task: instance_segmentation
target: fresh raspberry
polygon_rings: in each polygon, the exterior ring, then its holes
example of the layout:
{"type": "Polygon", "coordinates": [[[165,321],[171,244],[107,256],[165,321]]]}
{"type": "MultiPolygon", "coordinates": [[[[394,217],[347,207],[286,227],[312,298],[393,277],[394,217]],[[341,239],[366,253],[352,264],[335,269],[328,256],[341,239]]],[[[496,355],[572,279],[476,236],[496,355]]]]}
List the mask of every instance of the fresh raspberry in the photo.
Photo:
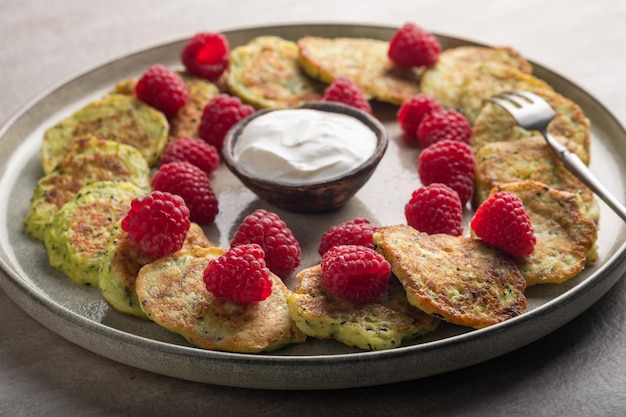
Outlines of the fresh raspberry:
{"type": "Polygon", "coordinates": [[[221,161],[220,155],[215,147],[202,140],[189,138],[180,138],[170,143],[165,150],[160,159],[160,165],[164,165],[171,162],[188,162],[204,171],[208,175],[214,172],[218,167],[221,161]]]}
{"type": "Polygon", "coordinates": [[[146,71],[137,82],[135,89],[136,96],[140,100],[162,112],[167,116],[173,116],[184,106],[188,98],[188,91],[186,86],[181,77],[173,71],[166,67],[160,64],[155,64],[146,71]]]}
{"type": "Polygon", "coordinates": [[[271,294],[273,281],[264,259],[264,253],[261,247],[255,244],[246,244],[229,249],[225,254],[209,262],[203,273],[203,277],[207,290],[212,293],[215,297],[229,300],[239,304],[248,304],[264,300],[271,294]]]}
{"type": "Polygon", "coordinates": [[[278,276],[284,279],[291,275],[300,264],[301,256],[301,247],[292,232],[287,226],[285,222],[275,213],[269,212],[263,209],[259,209],[246,217],[238,227],[231,241],[231,247],[243,244],[255,243],[261,246],[265,253],[265,260],[269,269],[278,276]]]}
{"type": "Polygon", "coordinates": [[[374,302],[380,295],[386,291],[391,273],[391,266],[385,258],[372,249],[356,245],[339,245],[331,248],[323,255],[321,263],[322,275],[321,285],[332,295],[339,298],[358,303],[374,302]]]}
{"type": "Polygon", "coordinates": [[[377,228],[371,225],[370,221],[365,218],[356,218],[346,222],[330,227],[326,233],[322,236],[318,251],[321,256],[332,247],[340,245],[345,245],[349,244],[362,246],[374,249],[372,237],[377,228]]]}
{"type": "Polygon", "coordinates": [[[336,77],[333,81],[325,90],[321,99],[323,101],[342,103],[361,110],[367,113],[372,113],[371,105],[358,88],[356,84],[346,77],[336,77]]]}
{"type": "Polygon", "coordinates": [[[243,104],[239,98],[222,93],[210,99],[204,108],[199,127],[199,137],[214,146],[217,150],[221,152],[223,141],[226,134],[230,128],[242,119],[254,113],[254,108],[248,104],[243,104]]]}
{"type": "Polygon", "coordinates": [[[182,197],[165,192],[155,191],[146,196],[134,199],[131,203],[131,208],[121,222],[121,227],[137,245],[141,251],[149,257],[158,258],[166,256],[181,249],[190,226],[189,211],[182,197]]]}
{"type": "Polygon", "coordinates": [[[199,168],[187,162],[172,162],[160,166],[153,178],[151,183],[152,189],[178,195],[183,198],[190,212],[190,220],[199,224],[204,225],[213,223],[218,212],[218,202],[206,173],[199,168]]]}
{"type": "Polygon", "coordinates": [[[391,39],[388,51],[388,57],[396,66],[406,68],[421,66],[431,67],[437,63],[441,49],[440,45],[436,37],[429,32],[411,23],[407,23],[398,29],[391,39]]]}
{"type": "Polygon", "coordinates": [[[472,134],[472,127],[464,115],[454,110],[450,109],[432,113],[423,119],[419,125],[417,131],[417,137],[423,149],[443,140],[455,140],[468,143],[472,134]]]}
{"type": "Polygon", "coordinates": [[[463,206],[468,202],[472,195],[476,166],[474,155],[469,145],[463,142],[451,140],[444,140],[428,147],[421,152],[419,158],[418,174],[423,185],[428,185],[434,183],[442,183],[455,190],[458,194],[463,206]]]}
{"type": "Polygon", "coordinates": [[[535,234],[529,216],[524,207],[521,199],[514,194],[504,191],[499,191],[492,195],[478,207],[469,225],[476,235],[486,242],[503,250],[513,256],[527,256],[533,252],[536,241],[535,234]]]}
{"type": "Polygon", "coordinates": [[[193,75],[213,81],[218,79],[228,67],[229,61],[229,45],[225,36],[221,33],[207,32],[203,32],[197,34],[188,41],[181,53],[181,60],[187,71],[193,75]]]}
{"type": "Polygon", "coordinates": [[[443,233],[458,236],[462,235],[463,229],[462,225],[463,217],[463,212],[461,202],[456,192],[445,184],[434,183],[417,189],[413,192],[410,200],[405,206],[405,215],[408,225],[419,231],[429,234],[434,234],[443,233]]]}
{"type": "Polygon", "coordinates": [[[420,93],[403,102],[398,111],[396,117],[399,124],[402,129],[409,137],[413,138],[417,137],[418,128],[423,119],[427,116],[435,112],[442,111],[443,109],[442,105],[434,98],[424,93],[420,93]]]}

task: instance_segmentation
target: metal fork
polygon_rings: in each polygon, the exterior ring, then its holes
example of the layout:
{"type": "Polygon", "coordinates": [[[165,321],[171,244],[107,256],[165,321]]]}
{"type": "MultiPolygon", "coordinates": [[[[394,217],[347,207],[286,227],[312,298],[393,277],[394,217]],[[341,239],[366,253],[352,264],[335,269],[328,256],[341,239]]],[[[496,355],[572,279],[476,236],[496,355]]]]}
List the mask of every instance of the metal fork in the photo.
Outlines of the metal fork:
{"type": "Polygon", "coordinates": [[[571,152],[554,138],[547,130],[547,126],[555,118],[555,111],[545,100],[536,94],[524,91],[514,91],[498,94],[488,99],[499,105],[512,115],[518,125],[527,130],[535,130],[540,132],[556,155],[562,160],[566,168],[574,174],[623,219],[626,221],[626,208],[614,197],[608,191],[576,154],[571,152]]]}

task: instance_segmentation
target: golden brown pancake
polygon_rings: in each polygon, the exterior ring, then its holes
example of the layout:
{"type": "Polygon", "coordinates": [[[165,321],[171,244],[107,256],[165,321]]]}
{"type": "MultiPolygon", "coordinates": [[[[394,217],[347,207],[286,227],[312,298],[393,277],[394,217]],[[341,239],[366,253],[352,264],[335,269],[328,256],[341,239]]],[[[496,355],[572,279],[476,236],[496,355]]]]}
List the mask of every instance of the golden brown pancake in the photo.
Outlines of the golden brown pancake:
{"type": "MultiPolygon", "coordinates": [[[[567,139],[569,148],[579,156],[584,163],[588,164],[590,160],[590,123],[580,107],[574,102],[551,90],[543,90],[536,93],[547,101],[555,111],[555,118],[548,126],[548,130],[552,135],[567,139]]],[[[478,114],[474,124],[470,143],[475,153],[487,143],[519,139],[524,137],[536,135],[536,131],[528,131],[519,126],[510,114],[500,106],[491,102],[486,102],[478,114]]]]}
{"type": "MultiPolygon", "coordinates": [[[[147,264],[157,259],[145,255],[122,229],[118,223],[112,232],[107,245],[106,252],[100,265],[98,282],[102,295],[109,305],[119,312],[132,315],[141,318],[147,319],[146,315],[141,308],[135,289],[135,282],[140,269],[147,264]]],[[[214,246],[208,239],[200,226],[192,222],[186,236],[183,249],[193,246],[208,247],[214,246]]]]}
{"type": "Polygon", "coordinates": [[[170,141],[181,138],[199,138],[198,129],[204,108],[210,99],[219,93],[218,87],[214,84],[206,80],[191,75],[186,73],[180,73],[182,79],[187,87],[189,95],[186,103],[175,115],[169,118],[170,129],[169,132],[170,141]]]}
{"type": "Polygon", "coordinates": [[[249,304],[238,304],[228,300],[214,297],[206,288],[203,278],[203,273],[209,262],[225,253],[225,249],[213,248],[190,247],[146,265],[140,270],[136,282],[136,289],[141,307],[150,319],[169,330],[185,337],[191,344],[207,349],[237,352],[254,352],[271,351],[288,344],[305,342],[306,336],[298,330],[289,315],[286,299],[287,288],[279,278],[271,274],[273,280],[272,293],[266,300],[249,304]]]}
{"type": "Polygon", "coordinates": [[[321,339],[333,339],[349,346],[367,350],[381,350],[400,346],[404,340],[411,340],[433,331],[437,327],[439,320],[426,314],[409,304],[403,286],[392,276],[387,292],[374,302],[360,304],[340,299],[329,295],[321,285],[321,267],[317,265],[300,271],[297,275],[298,283],[293,292],[288,293],[287,299],[291,316],[300,330],[307,335],[321,339]]]}
{"type": "Polygon", "coordinates": [[[128,181],[133,183],[147,192],[150,190],[150,170],[144,157],[133,147],[112,141],[98,139],[92,136],[87,136],[72,140],[65,156],[50,173],[39,180],[31,198],[29,209],[24,220],[25,229],[29,235],[42,241],[44,231],[56,212],[83,187],[94,182],[110,180],[128,181]]]}
{"type": "Polygon", "coordinates": [[[549,283],[561,283],[579,274],[584,268],[587,262],[593,262],[597,256],[595,249],[595,244],[597,237],[597,228],[595,222],[582,211],[579,204],[579,200],[575,194],[550,188],[544,184],[533,181],[524,181],[502,185],[493,189],[492,193],[499,191],[508,191],[520,197],[530,218],[537,240],[533,253],[528,256],[514,258],[526,281],[527,286],[549,283]]]}
{"type": "MultiPolygon", "coordinates": [[[[169,124],[169,130],[168,135],[171,141],[180,138],[198,138],[198,129],[204,108],[209,100],[220,92],[219,88],[213,83],[207,80],[192,75],[186,72],[177,71],[188,89],[188,98],[185,104],[175,115],[168,118],[169,124]]],[[[134,96],[137,80],[132,78],[119,80],[112,91],[113,94],[124,94],[134,96]]]]}
{"type": "Polygon", "coordinates": [[[53,217],[49,226],[45,228],[43,239],[51,265],[67,275],[71,279],[79,284],[97,287],[100,265],[106,251],[107,243],[116,223],[128,213],[132,199],[145,195],[145,191],[130,182],[112,181],[103,181],[90,184],[84,187],[61,208],[53,217]]]}
{"type": "Polygon", "coordinates": [[[466,72],[459,90],[459,99],[457,105],[458,109],[466,116],[469,122],[473,125],[478,114],[484,105],[486,100],[495,95],[503,92],[515,90],[523,90],[537,93],[543,91],[553,89],[546,82],[532,75],[510,66],[495,62],[489,61],[485,61],[470,67],[466,72]]]}
{"type": "Polygon", "coordinates": [[[389,42],[380,40],[357,38],[327,38],[307,36],[298,40],[299,54],[299,62],[304,71],[310,76],[329,84],[337,77],[346,77],[356,84],[362,93],[367,97],[398,105],[419,93],[419,77],[422,70],[416,69],[404,69],[394,66],[387,56],[389,42]]]}
{"type": "Polygon", "coordinates": [[[320,100],[325,86],[304,74],[297,62],[298,50],[296,43],[274,36],[263,36],[254,39],[247,44],[233,49],[230,54],[229,72],[227,78],[227,85],[230,92],[238,97],[243,101],[252,105],[257,108],[290,108],[297,107],[307,102],[320,100]]]}
{"type": "MultiPolygon", "coordinates": [[[[540,134],[536,134],[513,141],[494,142],[484,145],[475,155],[477,168],[475,178],[474,206],[477,206],[486,199],[494,186],[498,186],[508,183],[526,180],[535,180],[558,190],[567,191],[575,194],[581,199],[585,213],[595,221],[599,219],[599,208],[593,193],[579,180],[565,168],[562,162],[554,154],[540,134]]],[[[557,137],[556,138],[566,145],[570,144],[565,140],[557,137]]]]}
{"type": "Polygon", "coordinates": [[[436,64],[425,71],[420,82],[420,88],[422,92],[435,98],[446,108],[454,109],[458,107],[461,86],[465,77],[474,65],[483,62],[495,62],[515,68],[524,73],[530,74],[532,70],[530,63],[517,51],[509,47],[497,47],[461,46],[442,51],[436,64]]]}
{"type": "Polygon", "coordinates": [[[486,327],[520,315],[526,309],[527,301],[524,295],[525,281],[517,266],[509,256],[477,239],[467,237],[442,234],[428,235],[405,225],[383,226],[373,234],[375,247],[391,264],[393,273],[403,285],[410,303],[429,314],[454,324],[476,328],[486,327]]]}
{"type": "Polygon", "coordinates": [[[42,145],[42,166],[45,173],[50,173],[56,164],[65,157],[68,147],[74,138],[92,135],[100,139],[107,139],[135,147],[142,155],[150,166],[156,164],[166,144],[169,125],[164,114],[131,96],[120,94],[108,94],[103,98],[93,101],[66,118],[60,121],[45,132],[42,145]]]}

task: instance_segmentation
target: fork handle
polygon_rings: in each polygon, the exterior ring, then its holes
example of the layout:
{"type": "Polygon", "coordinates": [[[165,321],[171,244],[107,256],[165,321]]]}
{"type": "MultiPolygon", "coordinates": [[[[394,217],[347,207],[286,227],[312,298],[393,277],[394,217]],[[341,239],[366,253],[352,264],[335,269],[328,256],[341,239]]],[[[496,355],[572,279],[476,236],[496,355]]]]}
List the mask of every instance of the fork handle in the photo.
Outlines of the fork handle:
{"type": "Polygon", "coordinates": [[[626,222],[626,207],[615,198],[610,193],[593,174],[577,155],[556,141],[549,133],[545,132],[546,139],[548,143],[563,162],[566,168],[573,173],[587,186],[611,208],[626,222]]]}

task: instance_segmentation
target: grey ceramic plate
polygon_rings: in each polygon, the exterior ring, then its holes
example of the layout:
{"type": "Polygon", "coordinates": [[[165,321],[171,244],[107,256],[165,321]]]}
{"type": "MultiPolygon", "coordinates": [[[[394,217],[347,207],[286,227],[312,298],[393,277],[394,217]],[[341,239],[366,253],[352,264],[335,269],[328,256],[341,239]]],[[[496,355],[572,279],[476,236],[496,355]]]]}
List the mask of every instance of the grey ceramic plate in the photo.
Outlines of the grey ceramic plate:
{"type": "MultiPolygon", "coordinates": [[[[5,292],[24,310],[45,326],[80,346],[116,361],[158,373],[200,382],[231,386],[272,389],[318,389],[366,386],[420,378],[449,371],[491,359],[536,340],[558,328],[586,309],[606,292],[622,275],[626,267],[623,261],[625,227],[614,214],[602,206],[599,242],[600,261],[566,284],[533,287],[528,290],[529,310],[518,318],[481,330],[474,330],[444,325],[429,337],[396,349],[379,352],[356,351],[334,342],[312,340],[268,354],[238,354],[208,351],[190,346],[180,337],[153,324],[121,315],[107,307],[98,290],[78,286],[49,266],[43,245],[26,237],[21,227],[32,190],[42,173],[39,162],[39,149],[43,131],[54,123],[110,89],[118,79],[139,75],[153,63],[179,66],[178,58],[184,39],[114,60],[77,76],[40,96],[9,120],[0,131],[0,260],[4,273],[0,273],[0,282],[5,292]]],[[[387,126],[390,136],[389,148],[373,177],[347,206],[330,214],[306,215],[277,211],[293,230],[303,247],[303,267],[319,262],[316,250],[321,234],[330,226],[358,216],[368,217],[377,225],[404,223],[403,208],[412,191],[419,186],[415,162],[419,150],[407,144],[394,120],[396,107],[381,105],[375,107],[376,114],[387,126]]],[[[581,106],[592,122],[592,168],[616,196],[623,197],[623,183],[626,178],[626,133],[613,116],[595,99],[570,81],[535,63],[535,73],[581,106]]],[[[261,207],[275,210],[243,187],[224,166],[214,176],[213,184],[220,200],[220,213],[215,225],[205,229],[211,240],[225,247],[234,229],[244,216],[261,207]]],[[[294,40],[304,35],[363,37],[389,39],[394,29],[386,27],[343,25],[294,25],[236,30],[227,33],[232,47],[240,45],[257,36],[271,34],[294,40]]],[[[443,47],[451,47],[470,43],[453,37],[441,36],[443,47]]]]}

